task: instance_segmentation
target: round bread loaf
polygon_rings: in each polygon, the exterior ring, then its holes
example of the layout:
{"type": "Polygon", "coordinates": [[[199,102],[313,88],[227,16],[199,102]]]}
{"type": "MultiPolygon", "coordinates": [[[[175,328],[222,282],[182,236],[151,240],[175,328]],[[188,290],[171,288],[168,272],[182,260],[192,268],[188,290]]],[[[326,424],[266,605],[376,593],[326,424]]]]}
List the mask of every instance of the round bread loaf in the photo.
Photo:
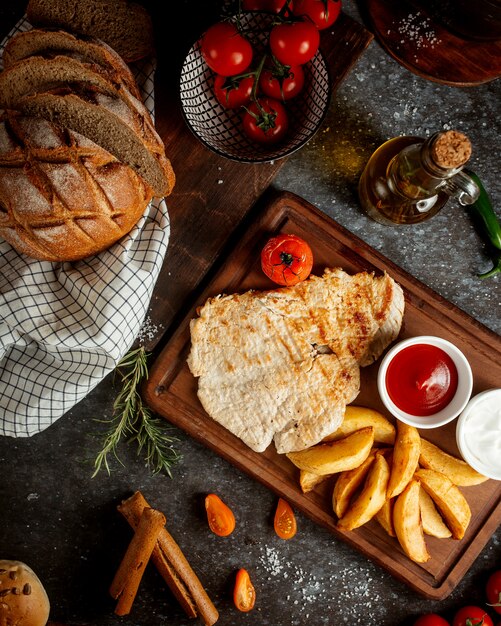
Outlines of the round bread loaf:
{"type": "Polygon", "coordinates": [[[82,135],[40,118],[27,117],[12,111],[5,111],[0,119],[0,235],[20,252],[37,259],[52,261],[74,261],[102,251],[128,233],[138,221],[153,196],[153,191],[134,170],[82,135]]]}
{"type": "Polygon", "coordinates": [[[10,626],[45,626],[49,617],[50,605],[48,596],[41,582],[33,570],[25,564],[19,561],[5,560],[0,560],[0,624],[6,624],[10,626]]]}

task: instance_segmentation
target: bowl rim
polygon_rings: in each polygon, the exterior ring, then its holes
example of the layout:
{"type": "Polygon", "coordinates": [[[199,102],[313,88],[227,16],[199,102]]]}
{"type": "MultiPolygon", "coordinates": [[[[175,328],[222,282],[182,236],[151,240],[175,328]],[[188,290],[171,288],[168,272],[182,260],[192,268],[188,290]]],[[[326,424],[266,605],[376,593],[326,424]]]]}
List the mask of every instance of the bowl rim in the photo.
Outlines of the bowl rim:
{"type": "Polygon", "coordinates": [[[470,451],[464,439],[465,436],[464,429],[465,422],[470,412],[484,396],[492,394],[501,396],[501,388],[492,388],[480,392],[471,398],[464,409],[459,416],[456,426],[456,442],[460,453],[464,460],[474,469],[485,476],[494,480],[501,480],[501,468],[497,473],[493,471],[491,467],[480,465],[475,457],[470,451]]]}
{"type": "Polygon", "coordinates": [[[383,358],[378,369],[377,380],[378,391],[381,399],[387,410],[395,417],[403,422],[418,428],[427,429],[437,428],[451,422],[461,414],[470,399],[473,387],[473,374],[469,362],[464,354],[455,344],[443,338],[432,335],[418,335],[400,341],[391,348],[383,358]],[[453,360],[458,371],[458,387],[455,395],[448,405],[436,413],[426,416],[416,416],[401,410],[392,402],[386,389],[385,379],[388,366],[395,355],[407,347],[415,344],[427,344],[442,348],[453,360]]]}
{"type": "MultiPolygon", "coordinates": [[[[326,105],[319,118],[316,128],[309,136],[304,138],[299,144],[292,147],[283,153],[273,156],[264,155],[256,158],[241,157],[227,153],[223,150],[213,146],[200,136],[193,127],[186,114],[182,96],[182,82],[185,65],[189,56],[200,42],[204,33],[202,33],[199,37],[190,47],[184,58],[181,68],[179,80],[179,96],[182,115],[184,122],[196,139],[211,151],[218,155],[235,162],[252,164],[255,163],[271,163],[289,156],[294,153],[316,136],[323,124],[330,108],[332,101],[332,78],[330,69],[325,56],[320,48],[318,50],[314,58],[309,61],[306,65],[311,64],[318,56],[324,66],[327,79],[327,91],[328,95],[326,105]]],[[[246,13],[260,14],[264,14],[272,18],[274,14],[266,11],[249,11],[246,13]]],[[[273,148],[273,144],[269,147],[273,148]]]]}

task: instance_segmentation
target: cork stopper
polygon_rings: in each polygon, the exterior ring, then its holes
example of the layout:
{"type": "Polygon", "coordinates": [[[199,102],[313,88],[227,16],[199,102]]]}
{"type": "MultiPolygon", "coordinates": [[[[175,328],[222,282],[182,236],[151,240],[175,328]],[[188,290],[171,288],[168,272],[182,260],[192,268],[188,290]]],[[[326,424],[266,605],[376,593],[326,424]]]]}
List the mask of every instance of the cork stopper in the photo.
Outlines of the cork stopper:
{"type": "Polygon", "coordinates": [[[431,149],[431,157],[438,166],[446,169],[450,169],[459,167],[463,165],[469,160],[472,150],[471,144],[468,138],[462,133],[457,131],[451,130],[439,134],[431,149]]]}

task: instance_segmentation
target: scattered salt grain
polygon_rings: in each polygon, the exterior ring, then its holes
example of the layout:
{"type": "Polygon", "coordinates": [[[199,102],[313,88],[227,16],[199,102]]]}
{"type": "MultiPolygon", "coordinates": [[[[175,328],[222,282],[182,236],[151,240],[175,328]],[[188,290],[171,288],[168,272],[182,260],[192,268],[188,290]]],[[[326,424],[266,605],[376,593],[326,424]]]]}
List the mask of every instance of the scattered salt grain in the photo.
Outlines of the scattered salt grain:
{"type": "Polygon", "coordinates": [[[423,15],[419,12],[409,15],[401,20],[397,28],[397,32],[406,38],[399,41],[402,45],[407,41],[412,42],[416,48],[434,48],[440,41],[433,28],[431,20],[423,15]]]}
{"type": "Polygon", "coordinates": [[[146,341],[152,341],[156,336],[159,331],[159,326],[153,323],[150,317],[151,316],[147,316],[144,321],[139,331],[137,338],[141,346],[146,341]]]}

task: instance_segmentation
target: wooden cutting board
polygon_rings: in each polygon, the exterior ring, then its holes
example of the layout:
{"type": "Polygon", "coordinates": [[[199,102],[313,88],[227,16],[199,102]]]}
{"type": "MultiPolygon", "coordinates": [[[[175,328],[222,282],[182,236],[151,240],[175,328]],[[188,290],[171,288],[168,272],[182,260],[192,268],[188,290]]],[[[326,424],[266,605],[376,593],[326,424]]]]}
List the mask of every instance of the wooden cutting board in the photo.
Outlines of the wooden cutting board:
{"type": "MultiPolygon", "coordinates": [[[[240,292],[252,288],[261,289],[274,288],[259,268],[260,251],[268,237],[279,232],[294,232],[311,243],[315,257],[314,273],[321,273],[325,267],[339,266],[351,273],[361,271],[388,272],[404,289],[407,303],[401,338],[425,334],[442,336],[457,345],[469,359],[474,375],[474,394],[488,388],[497,387],[501,378],[501,338],[429,289],[303,199],[289,193],[280,193],[255,214],[245,233],[225,255],[219,269],[210,278],[206,287],[183,316],[177,329],[155,361],[143,395],[151,408],[291,503],[311,518],[376,562],[421,594],[434,599],[443,599],[453,590],[501,521],[501,482],[490,480],[480,485],[462,489],[472,509],[472,519],[464,540],[426,538],[432,559],[422,566],[412,562],[404,555],[395,538],[390,537],[373,521],[352,533],[337,530],[331,507],[332,484],[328,481],[308,494],[301,493],[298,483],[298,471],[284,455],[278,455],[272,445],[264,454],[255,453],[206,414],[197,398],[197,383],[185,363],[190,346],[189,321],[196,316],[196,307],[209,297],[222,293],[240,292]]],[[[355,404],[368,406],[384,412],[376,387],[377,363],[362,370],[361,392],[355,404]]],[[[450,453],[458,455],[455,439],[455,422],[445,427],[421,433],[450,453]]]]}

